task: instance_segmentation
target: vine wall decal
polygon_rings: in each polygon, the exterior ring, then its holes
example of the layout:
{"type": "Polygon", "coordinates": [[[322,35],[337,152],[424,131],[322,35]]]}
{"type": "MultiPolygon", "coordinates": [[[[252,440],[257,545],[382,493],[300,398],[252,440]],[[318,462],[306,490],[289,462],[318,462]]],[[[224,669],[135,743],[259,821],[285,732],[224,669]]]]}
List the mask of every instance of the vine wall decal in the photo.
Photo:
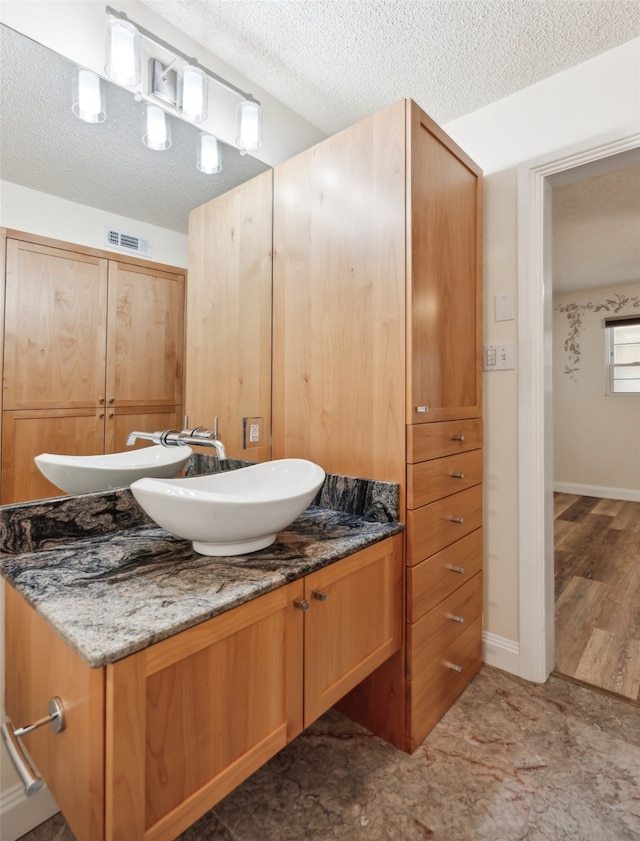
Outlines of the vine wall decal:
{"type": "Polygon", "coordinates": [[[570,303],[554,306],[555,310],[565,314],[568,320],[569,332],[564,342],[564,347],[568,360],[564,367],[563,373],[573,382],[577,382],[577,374],[579,370],[581,351],[579,339],[583,329],[583,315],[588,312],[605,312],[615,314],[630,312],[634,309],[640,309],[640,297],[616,293],[612,297],[600,302],[589,301],[584,304],[570,303]]]}

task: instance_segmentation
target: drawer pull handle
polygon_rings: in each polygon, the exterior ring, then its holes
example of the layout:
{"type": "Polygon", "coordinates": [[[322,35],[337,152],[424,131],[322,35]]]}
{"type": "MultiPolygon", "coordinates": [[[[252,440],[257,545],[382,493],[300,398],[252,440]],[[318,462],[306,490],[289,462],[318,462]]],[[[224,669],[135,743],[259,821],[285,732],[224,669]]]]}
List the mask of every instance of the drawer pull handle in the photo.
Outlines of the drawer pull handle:
{"type": "Polygon", "coordinates": [[[329,595],[325,592],[317,590],[312,590],[311,594],[313,598],[319,601],[326,601],[328,596],[329,595]]]}
{"type": "Polygon", "coordinates": [[[298,598],[293,601],[294,607],[303,611],[307,611],[310,606],[310,602],[304,599],[298,598]]]}
{"type": "Polygon", "coordinates": [[[460,615],[451,614],[447,614],[447,617],[451,620],[458,623],[463,624],[464,622],[464,617],[458,616],[460,615]]]}
{"type": "Polygon", "coordinates": [[[465,436],[462,434],[455,434],[452,436],[452,440],[461,442],[465,442],[465,436]]]}
{"type": "Polygon", "coordinates": [[[460,516],[454,516],[450,518],[452,522],[459,524],[464,524],[464,518],[460,516]]]}
{"type": "Polygon", "coordinates": [[[414,410],[418,413],[426,413],[430,410],[428,406],[416,406],[414,410]]]}
{"type": "Polygon", "coordinates": [[[450,662],[446,662],[446,666],[450,669],[459,673],[463,673],[463,667],[459,665],[450,662]]]}
{"type": "Polygon", "coordinates": [[[463,472],[453,472],[451,475],[453,478],[462,479],[465,477],[463,472]]]}
{"type": "Polygon", "coordinates": [[[447,567],[446,568],[455,573],[460,574],[464,574],[464,568],[462,567],[451,565],[447,565],[447,567]]]}
{"type": "Polygon", "coordinates": [[[17,739],[9,721],[2,723],[1,731],[4,741],[15,768],[23,784],[26,796],[31,796],[37,793],[43,786],[43,781],[34,770],[25,755],[20,744],[17,739]]]}

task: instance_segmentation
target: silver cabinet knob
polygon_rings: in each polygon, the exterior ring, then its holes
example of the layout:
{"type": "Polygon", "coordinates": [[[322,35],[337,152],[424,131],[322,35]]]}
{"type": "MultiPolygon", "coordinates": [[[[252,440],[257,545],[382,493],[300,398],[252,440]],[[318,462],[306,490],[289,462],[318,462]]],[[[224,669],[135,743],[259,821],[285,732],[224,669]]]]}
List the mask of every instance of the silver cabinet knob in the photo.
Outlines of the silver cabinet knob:
{"type": "Polygon", "coordinates": [[[459,524],[464,524],[464,518],[460,516],[453,516],[449,519],[453,522],[459,524]]]}
{"type": "Polygon", "coordinates": [[[451,475],[454,478],[460,479],[464,479],[464,473],[462,472],[452,472],[451,475]]]}
{"type": "Polygon", "coordinates": [[[319,601],[326,601],[328,596],[329,595],[325,592],[317,590],[312,590],[311,594],[313,598],[319,601]]]}
{"type": "Polygon", "coordinates": [[[465,440],[465,436],[462,434],[455,434],[452,436],[452,440],[462,442],[466,441],[465,440]]]}

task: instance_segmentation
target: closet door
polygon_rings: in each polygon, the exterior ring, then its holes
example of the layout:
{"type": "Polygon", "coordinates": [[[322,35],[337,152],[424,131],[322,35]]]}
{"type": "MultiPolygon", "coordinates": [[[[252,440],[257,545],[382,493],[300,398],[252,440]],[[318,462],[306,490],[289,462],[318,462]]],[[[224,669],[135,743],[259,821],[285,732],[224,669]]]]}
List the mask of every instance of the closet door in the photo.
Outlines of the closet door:
{"type": "Polygon", "coordinates": [[[106,314],[107,310],[107,260],[101,258],[16,240],[7,239],[5,340],[3,376],[4,410],[72,408],[103,405],[105,399],[106,314]]]}
{"type": "Polygon", "coordinates": [[[171,273],[117,261],[109,261],[109,288],[107,358],[107,406],[148,406],[182,406],[184,310],[184,275],[171,273]]]}

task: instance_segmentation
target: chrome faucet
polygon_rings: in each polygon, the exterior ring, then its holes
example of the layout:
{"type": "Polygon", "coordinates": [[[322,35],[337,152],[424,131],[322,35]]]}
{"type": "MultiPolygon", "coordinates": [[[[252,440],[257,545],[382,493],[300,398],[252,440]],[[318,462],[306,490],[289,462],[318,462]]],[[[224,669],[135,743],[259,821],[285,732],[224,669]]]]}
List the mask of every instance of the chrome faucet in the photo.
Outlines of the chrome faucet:
{"type": "Polygon", "coordinates": [[[184,417],[185,427],[181,432],[169,429],[152,433],[136,431],[130,433],[126,442],[126,446],[132,446],[138,438],[151,441],[166,447],[193,445],[215,448],[218,460],[227,460],[225,445],[217,438],[217,416],[213,422],[213,428],[209,430],[203,427],[187,428],[188,418],[184,417]]]}

